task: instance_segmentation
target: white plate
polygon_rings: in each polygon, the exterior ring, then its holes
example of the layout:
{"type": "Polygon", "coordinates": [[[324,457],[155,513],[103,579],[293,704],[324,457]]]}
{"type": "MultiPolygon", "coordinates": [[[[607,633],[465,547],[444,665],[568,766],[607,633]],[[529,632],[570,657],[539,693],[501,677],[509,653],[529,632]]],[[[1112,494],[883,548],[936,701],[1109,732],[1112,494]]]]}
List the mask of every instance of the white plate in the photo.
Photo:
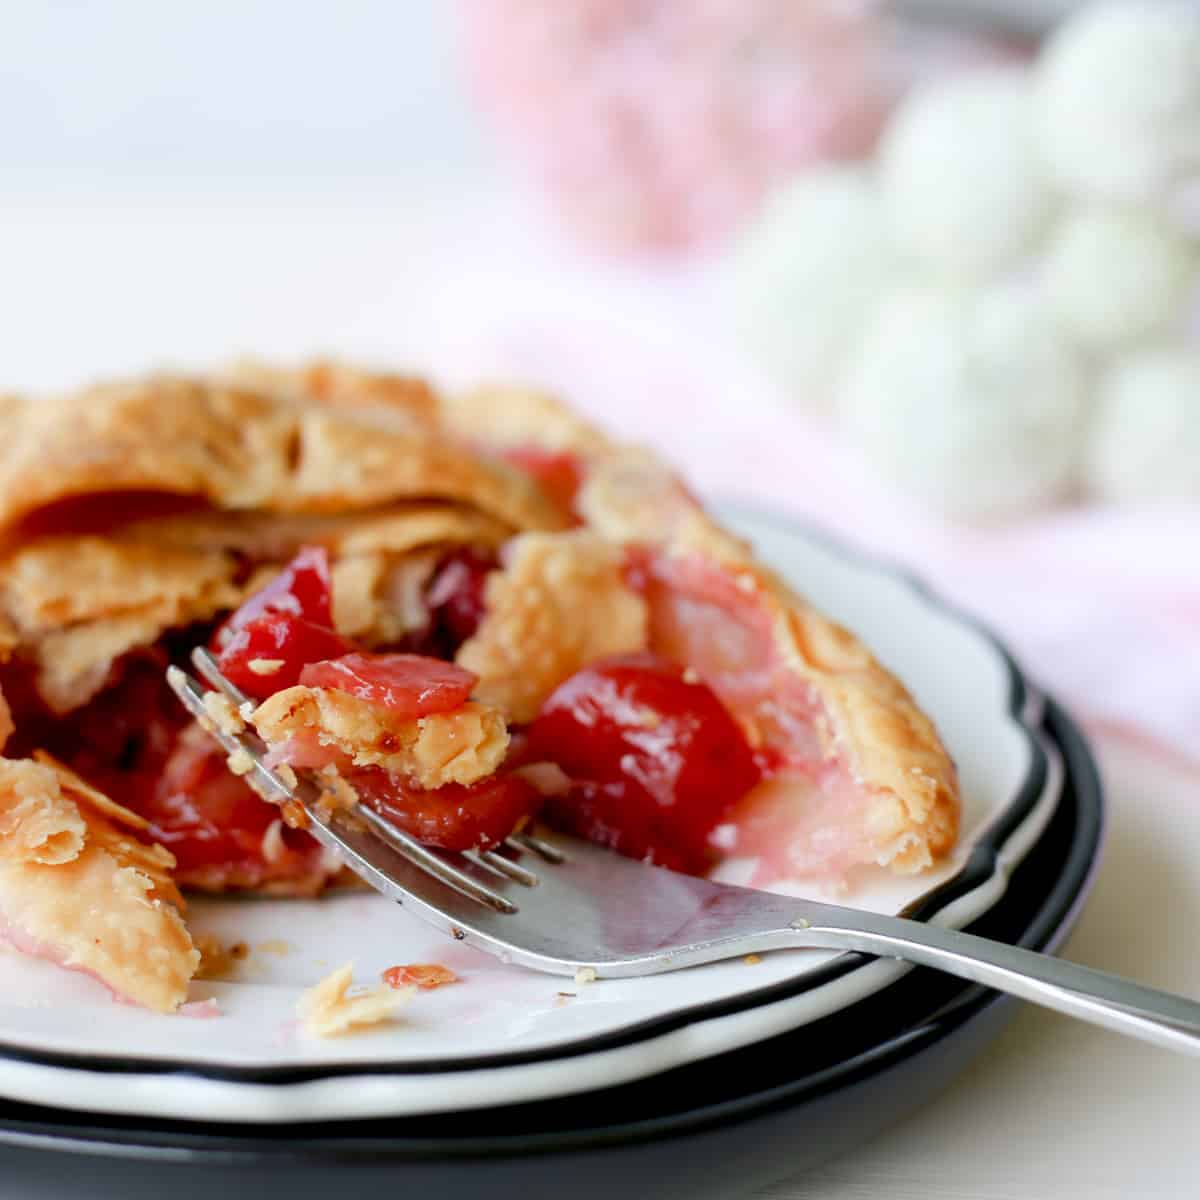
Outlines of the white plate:
{"type": "MultiPolygon", "coordinates": [[[[249,1122],[333,1120],[458,1110],[551,1097],[621,1083],[772,1036],[843,1008],[886,985],[906,969],[901,963],[819,951],[779,952],[752,966],[739,960],[641,980],[603,981],[579,986],[513,967],[453,943],[382,897],[356,894],[313,901],[194,901],[192,927],[252,947],[232,982],[193,984],[193,999],[216,997],[223,1015],[212,1019],[167,1018],[111,1002],[98,983],[10,953],[0,961],[0,1095],[43,1105],[150,1116],[249,1122]],[[398,1022],[333,1040],[310,1040],[297,1027],[294,1011],[300,993],[332,968],[352,958],[358,980],[376,982],[382,969],[401,962],[441,962],[460,973],[461,983],[418,996],[398,1022]]],[[[883,661],[903,678],[936,721],[959,767],[964,797],[963,837],[953,858],[932,874],[902,879],[879,873],[859,884],[844,902],[961,926],[978,917],[1003,894],[1010,870],[1032,846],[1058,803],[1059,765],[1032,729],[1036,704],[1008,655],[985,634],[898,573],[773,519],[738,510],[723,515],[804,593],[863,637],[883,661]]]]}

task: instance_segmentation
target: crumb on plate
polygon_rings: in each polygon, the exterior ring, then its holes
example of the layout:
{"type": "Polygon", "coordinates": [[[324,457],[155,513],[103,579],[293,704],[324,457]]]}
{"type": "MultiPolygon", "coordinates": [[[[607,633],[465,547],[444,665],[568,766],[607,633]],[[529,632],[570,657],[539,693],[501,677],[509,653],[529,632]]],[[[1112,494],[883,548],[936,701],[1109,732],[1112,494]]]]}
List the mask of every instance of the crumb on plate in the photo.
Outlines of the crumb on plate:
{"type": "Polygon", "coordinates": [[[339,1036],[351,1030],[381,1023],[390,1019],[395,1012],[416,990],[411,988],[399,989],[383,986],[350,992],[353,976],[353,963],[345,963],[304,993],[297,1004],[297,1011],[308,1034],[319,1037],[339,1036]]]}

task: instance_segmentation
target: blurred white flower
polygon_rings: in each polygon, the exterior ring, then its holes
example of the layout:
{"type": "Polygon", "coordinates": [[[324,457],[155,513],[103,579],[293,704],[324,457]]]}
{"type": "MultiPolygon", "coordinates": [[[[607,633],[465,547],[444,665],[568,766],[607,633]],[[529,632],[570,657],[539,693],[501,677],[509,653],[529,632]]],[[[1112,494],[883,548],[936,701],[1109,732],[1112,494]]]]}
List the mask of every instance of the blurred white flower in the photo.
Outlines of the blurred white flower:
{"type": "Polygon", "coordinates": [[[1118,363],[1101,382],[1097,416],[1087,458],[1087,480],[1096,493],[1108,499],[1122,501],[1184,500],[1200,502],[1200,348],[1192,344],[1151,348],[1118,363]]]}
{"type": "Polygon", "coordinates": [[[1117,348],[1164,329],[1182,314],[1185,297],[1196,276],[1196,253],[1185,238],[1144,212],[1098,207],[1079,209],[1065,219],[1052,240],[1043,267],[1045,288],[1052,309],[1068,333],[1096,349],[1117,348]]]}
{"type": "Polygon", "coordinates": [[[850,428],[879,474],[920,502],[960,518],[991,518],[1016,514],[1065,494],[1075,481],[1088,405],[1086,373],[1077,352],[1046,318],[1034,295],[1024,288],[993,288],[977,292],[918,286],[894,294],[867,335],[847,384],[845,403],[850,428]]]}
{"type": "Polygon", "coordinates": [[[897,249],[925,268],[956,277],[980,276],[1031,251],[1051,212],[1052,199],[1035,151],[1029,74],[1023,67],[969,73],[912,93],[887,128],[879,152],[879,176],[888,226],[897,249]]]}
{"type": "Polygon", "coordinates": [[[731,265],[733,319],[741,338],[797,404],[818,412],[827,409],[832,382],[843,366],[846,354],[873,307],[889,272],[876,188],[863,168],[833,167],[813,170],[772,196],[759,220],[735,249],[731,265]]]}
{"type": "Polygon", "coordinates": [[[1170,192],[1200,178],[1200,9],[1188,0],[1124,0],[1091,5],[1062,27],[1041,56],[1036,71],[1038,138],[1045,164],[1058,183],[1069,191],[1116,199],[1165,202],[1170,192]]]}

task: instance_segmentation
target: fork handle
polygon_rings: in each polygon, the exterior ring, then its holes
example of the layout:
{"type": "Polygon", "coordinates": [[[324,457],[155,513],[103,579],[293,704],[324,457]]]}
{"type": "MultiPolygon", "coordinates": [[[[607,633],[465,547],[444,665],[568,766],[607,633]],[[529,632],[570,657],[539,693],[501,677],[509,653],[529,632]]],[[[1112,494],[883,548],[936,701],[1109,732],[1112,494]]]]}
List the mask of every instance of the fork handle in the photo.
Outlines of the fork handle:
{"type": "Polygon", "coordinates": [[[1127,980],[1119,976],[963,932],[909,920],[849,910],[845,920],[821,920],[805,927],[802,919],[793,924],[789,945],[855,950],[932,967],[1159,1046],[1200,1057],[1200,1003],[1127,980]]]}

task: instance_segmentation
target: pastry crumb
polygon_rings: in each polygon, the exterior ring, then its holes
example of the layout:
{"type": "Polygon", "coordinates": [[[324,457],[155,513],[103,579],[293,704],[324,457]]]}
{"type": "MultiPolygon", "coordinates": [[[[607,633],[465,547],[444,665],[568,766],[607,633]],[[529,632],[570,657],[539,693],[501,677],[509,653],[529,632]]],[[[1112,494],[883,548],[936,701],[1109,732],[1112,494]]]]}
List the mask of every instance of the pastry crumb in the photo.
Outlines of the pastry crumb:
{"type": "Polygon", "coordinates": [[[590,966],[586,966],[578,969],[575,974],[574,979],[575,983],[580,986],[595,982],[598,977],[596,969],[590,966]]]}
{"type": "Polygon", "coordinates": [[[216,728],[230,736],[236,736],[244,731],[245,723],[238,709],[228,697],[219,692],[211,691],[204,695],[204,706],[208,716],[216,728]]]}
{"type": "Polygon", "coordinates": [[[250,773],[254,767],[254,760],[245,748],[240,747],[229,755],[226,760],[229,771],[238,776],[244,776],[250,773]]]}
{"type": "Polygon", "coordinates": [[[284,659],[255,658],[248,661],[247,666],[252,673],[261,676],[268,676],[278,673],[284,665],[284,659]]]}
{"type": "Polygon", "coordinates": [[[572,999],[576,998],[577,993],[565,992],[561,992],[556,993],[555,1006],[560,1007],[564,1006],[572,999]]]}
{"type": "Polygon", "coordinates": [[[309,818],[303,806],[296,799],[290,799],[280,806],[281,815],[285,823],[289,828],[303,830],[309,828],[309,818]]]}
{"type": "Polygon", "coordinates": [[[284,824],[282,818],[275,818],[268,826],[261,839],[261,853],[264,861],[271,865],[275,865],[283,861],[288,852],[288,848],[283,837],[284,824]]]}
{"type": "Polygon", "coordinates": [[[746,965],[756,965],[762,962],[761,956],[755,953],[752,953],[744,956],[743,961],[746,965]]]}
{"type": "Polygon", "coordinates": [[[402,988],[408,986],[414,986],[422,990],[431,990],[460,981],[459,977],[453,970],[439,964],[406,964],[390,967],[382,973],[382,979],[390,988],[402,988]]]}
{"type": "Polygon", "coordinates": [[[197,980],[211,979],[226,974],[232,963],[231,957],[225,947],[215,935],[204,933],[198,933],[193,936],[193,943],[200,955],[200,962],[194,976],[197,980]]]}
{"type": "Polygon", "coordinates": [[[304,993],[296,1007],[306,1033],[318,1037],[340,1036],[352,1030],[378,1024],[390,1019],[399,1007],[415,993],[415,988],[396,989],[386,985],[352,992],[353,963],[346,963],[304,993]]]}
{"type": "Polygon", "coordinates": [[[298,780],[294,770],[288,763],[284,762],[279,764],[273,769],[276,776],[291,790],[295,790],[298,785],[298,780]]]}
{"type": "Polygon", "coordinates": [[[285,940],[281,939],[271,939],[257,944],[256,948],[259,952],[273,954],[279,956],[285,956],[291,953],[293,948],[291,944],[285,940]]]}
{"type": "Polygon", "coordinates": [[[683,682],[690,685],[694,685],[701,682],[701,677],[694,667],[689,666],[684,669],[682,676],[683,682]]]}
{"type": "Polygon", "coordinates": [[[659,714],[648,708],[637,709],[634,715],[638,724],[647,729],[652,729],[657,728],[661,721],[659,714]]]}

